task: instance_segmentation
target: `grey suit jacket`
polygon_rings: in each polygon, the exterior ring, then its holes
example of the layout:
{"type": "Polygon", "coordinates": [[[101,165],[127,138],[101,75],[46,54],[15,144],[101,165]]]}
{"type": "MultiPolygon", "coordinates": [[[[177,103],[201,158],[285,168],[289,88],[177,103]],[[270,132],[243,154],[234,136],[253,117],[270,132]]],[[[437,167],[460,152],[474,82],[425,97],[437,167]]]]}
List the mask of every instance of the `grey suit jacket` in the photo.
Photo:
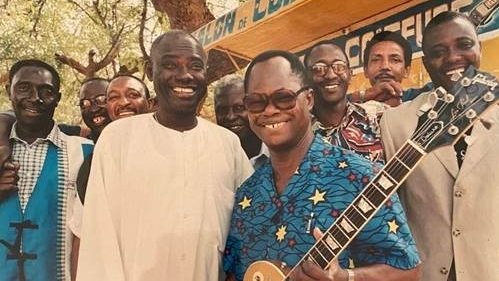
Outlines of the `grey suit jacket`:
{"type": "MultiPolygon", "coordinates": [[[[399,190],[400,198],[403,204],[423,262],[423,281],[446,281],[454,257],[455,261],[457,281],[474,281],[478,280],[499,281],[499,174],[497,166],[499,162],[499,106],[494,106],[474,124],[465,159],[459,171],[454,148],[450,146],[441,147],[428,154],[414,170],[399,190]]],[[[381,121],[382,138],[387,158],[391,158],[415,130],[421,105],[427,103],[428,93],[420,95],[414,100],[386,112],[381,121]]]]}

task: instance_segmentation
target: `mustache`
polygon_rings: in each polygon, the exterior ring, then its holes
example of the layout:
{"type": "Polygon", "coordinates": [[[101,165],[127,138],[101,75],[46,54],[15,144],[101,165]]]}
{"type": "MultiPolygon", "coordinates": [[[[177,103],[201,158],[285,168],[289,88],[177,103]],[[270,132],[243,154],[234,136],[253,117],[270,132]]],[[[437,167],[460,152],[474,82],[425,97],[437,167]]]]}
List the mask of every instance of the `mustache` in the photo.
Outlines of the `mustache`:
{"type": "Polygon", "coordinates": [[[374,77],[376,81],[377,80],[388,79],[394,80],[395,78],[395,76],[387,72],[382,72],[380,73],[374,77]]]}

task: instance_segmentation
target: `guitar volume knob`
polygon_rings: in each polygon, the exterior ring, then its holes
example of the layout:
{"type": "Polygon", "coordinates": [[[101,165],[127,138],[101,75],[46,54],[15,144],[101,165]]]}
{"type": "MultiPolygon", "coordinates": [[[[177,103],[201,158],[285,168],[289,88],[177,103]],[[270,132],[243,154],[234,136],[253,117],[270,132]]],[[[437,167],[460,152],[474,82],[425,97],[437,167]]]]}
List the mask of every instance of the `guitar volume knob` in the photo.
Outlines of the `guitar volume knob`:
{"type": "Polygon", "coordinates": [[[446,94],[444,98],[444,101],[447,103],[452,103],[455,99],[453,95],[451,94],[446,94]]]}

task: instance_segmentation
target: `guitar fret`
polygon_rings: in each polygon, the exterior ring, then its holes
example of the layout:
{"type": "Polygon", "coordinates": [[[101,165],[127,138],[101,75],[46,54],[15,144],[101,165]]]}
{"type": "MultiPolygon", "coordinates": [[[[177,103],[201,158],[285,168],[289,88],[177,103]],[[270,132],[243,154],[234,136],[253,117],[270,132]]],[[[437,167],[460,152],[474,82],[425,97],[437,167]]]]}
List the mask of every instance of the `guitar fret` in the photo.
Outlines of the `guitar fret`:
{"type": "Polygon", "coordinates": [[[355,200],[353,204],[366,218],[370,216],[374,211],[376,208],[370,200],[364,195],[366,194],[362,194],[360,197],[355,200]]]}
{"type": "Polygon", "coordinates": [[[334,238],[332,235],[326,234],[322,240],[323,241],[324,241],[327,246],[332,250],[335,255],[338,254],[341,249],[340,245],[338,243],[334,238]]]}
{"type": "Polygon", "coordinates": [[[334,251],[329,248],[329,247],[323,239],[320,239],[317,245],[318,252],[319,251],[323,257],[327,260],[327,264],[328,263],[334,259],[335,255],[334,251]]]}
{"type": "Polygon", "coordinates": [[[358,229],[363,225],[366,220],[366,219],[362,214],[355,206],[356,205],[351,205],[345,213],[346,218],[358,229]]]}
{"type": "Polygon", "coordinates": [[[328,264],[329,263],[326,259],[326,258],[321,255],[321,253],[316,249],[318,248],[314,248],[310,250],[309,255],[313,260],[318,265],[322,268],[325,268],[328,264]]]}
{"type": "Polygon", "coordinates": [[[340,246],[341,247],[345,246],[348,242],[348,236],[346,236],[338,226],[339,225],[334,225],[331,229],[331,235],[333,236],[340,246]]]}
{"type": "Polygon", "coordinates": [[[403,162],[405,161],[402,161],[399,157],[395,156],[394,155],[393,160],[395,160],[399,163],[403,165],[407,170],[408,170],[412,169],[403,162]]]}
{"type": "Polygon", "coordinates": [[[383,192],[385,196],[388,196],[391,192],[397,185],[397,183],[396,182],[392,182],[391,177],[387,177],[384,173],[381,173],[373,183],[373,185],[377,187],[377,189],[378,189],[383,192]]]}
{"type": "Polygon", "coordinates": [[[370,204],[374,206],[380,206],[382,203],[386,198],[386,197],[380,189],[374,184],[369,184],[366,188],[364,192],[365,196],[370,204]]]}
{"type": "Polygon", "coordinates": [[[386,169],[390,176],[398,182],[401,182],[406,174],[410,171],[410,167],[409,169],[402,161],[397,158],[393,158],[392,162],[390,164],[388,168],[386,169]]]}

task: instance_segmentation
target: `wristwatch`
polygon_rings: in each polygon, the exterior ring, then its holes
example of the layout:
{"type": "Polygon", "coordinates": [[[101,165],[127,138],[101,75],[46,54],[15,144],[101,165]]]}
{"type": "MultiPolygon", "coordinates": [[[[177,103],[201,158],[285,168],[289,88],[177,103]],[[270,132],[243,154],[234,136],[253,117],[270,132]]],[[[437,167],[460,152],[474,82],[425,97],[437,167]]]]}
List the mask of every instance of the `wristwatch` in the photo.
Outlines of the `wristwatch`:
{"type": "Polygon", "coordinates": [[[354,281],[355,274],[353,270],[349,269],[346,270],[348,274],[348,281],[354,281]]]}
{"type": "Polygon", "coordinates": [[[359,102],[362,103],[365,101],[365,93],[367,93],[363,90],[360,90],[359,93],[359,102]]]}

